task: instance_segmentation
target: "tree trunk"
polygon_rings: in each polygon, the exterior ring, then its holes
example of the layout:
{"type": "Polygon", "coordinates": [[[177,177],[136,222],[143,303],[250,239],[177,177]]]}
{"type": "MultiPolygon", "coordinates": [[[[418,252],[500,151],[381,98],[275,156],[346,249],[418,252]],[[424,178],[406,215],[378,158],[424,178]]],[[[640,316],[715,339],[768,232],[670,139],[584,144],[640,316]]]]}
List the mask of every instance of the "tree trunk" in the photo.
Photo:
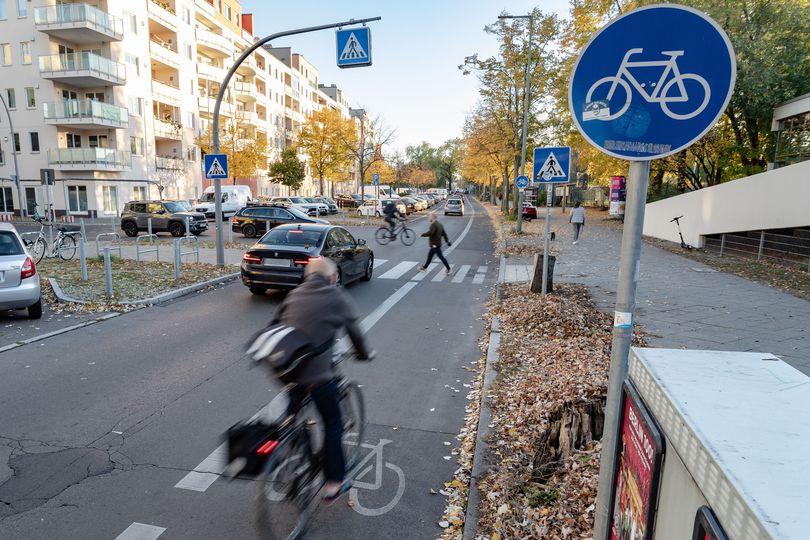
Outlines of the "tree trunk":
{"type": "Polygon", "coordinates": [[[501,201],[503,214],[508,214],[508,163],[505,163],[504,166],[503,187],[501,201]]]}

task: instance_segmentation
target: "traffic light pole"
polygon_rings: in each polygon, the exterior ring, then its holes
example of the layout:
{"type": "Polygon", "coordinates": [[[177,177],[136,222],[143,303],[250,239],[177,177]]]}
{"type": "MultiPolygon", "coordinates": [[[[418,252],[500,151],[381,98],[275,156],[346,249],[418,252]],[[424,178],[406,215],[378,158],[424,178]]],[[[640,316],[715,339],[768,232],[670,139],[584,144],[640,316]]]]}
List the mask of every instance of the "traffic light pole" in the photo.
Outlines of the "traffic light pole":
{"type": "MultiPolygon", "coordinates": [[[[217,96],[213,113],[213,137],[214,153],[220,153],[219,120],[220,107],[229,83],[235,74],[239,66],[256,50],[272,40],[283,37],[352,25],[381,20],[380,16],[376,17],[355,20],[353,19],[346,21],[285,31],[273,34],[258,40],[252,45],[243,51],[234,64],[229,70],[222,82],[217,96]]],[[[216,234],[216,247],[217,265],[224,266],[224,238],[222,216],[221,193],[221,179],[215,179],[215,212],[216,234]]]]}

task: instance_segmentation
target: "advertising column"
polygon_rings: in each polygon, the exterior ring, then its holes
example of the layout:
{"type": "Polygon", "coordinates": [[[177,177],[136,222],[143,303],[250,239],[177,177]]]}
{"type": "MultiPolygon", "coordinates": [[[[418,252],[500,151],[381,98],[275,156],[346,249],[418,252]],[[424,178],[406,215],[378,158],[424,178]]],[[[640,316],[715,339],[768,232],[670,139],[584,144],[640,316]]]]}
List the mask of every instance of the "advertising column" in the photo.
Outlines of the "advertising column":
{"type": "Polygon", "coordinates": [[[611,179],[609,214],[613,216],[623,216],[625,212],[626,190],[626,180],[624,176],[612,176],[611,179]]]}

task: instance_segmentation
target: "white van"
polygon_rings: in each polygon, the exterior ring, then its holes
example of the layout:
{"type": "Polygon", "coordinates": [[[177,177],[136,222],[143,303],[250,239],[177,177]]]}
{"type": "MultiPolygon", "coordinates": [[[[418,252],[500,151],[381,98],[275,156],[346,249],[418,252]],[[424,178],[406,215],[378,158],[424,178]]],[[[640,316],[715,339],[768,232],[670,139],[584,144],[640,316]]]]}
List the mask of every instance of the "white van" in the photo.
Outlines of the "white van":
{"type": "MultiPolygon", "coordinates": [[[[223,220],[232,216],[240,209],[247,206],[248,202],[252,197],[252,193],[249,186],[239,185],[221,185],[222,208],[223,220]]],[[[212,186],[206,188],[194,207],[195,211],[205,214],[206,218],[211,219],[215,219],[215,188],[212,186]]]]}
{"type": "Polygon", "coordinates": [[[373,185],[365,185],[365,193],[367,196],[376,197],[379,189],[379,194],[380,198],[399,198],[399,196],[394,189],[387,185],[381,185],[377,186],[373,185]]]}

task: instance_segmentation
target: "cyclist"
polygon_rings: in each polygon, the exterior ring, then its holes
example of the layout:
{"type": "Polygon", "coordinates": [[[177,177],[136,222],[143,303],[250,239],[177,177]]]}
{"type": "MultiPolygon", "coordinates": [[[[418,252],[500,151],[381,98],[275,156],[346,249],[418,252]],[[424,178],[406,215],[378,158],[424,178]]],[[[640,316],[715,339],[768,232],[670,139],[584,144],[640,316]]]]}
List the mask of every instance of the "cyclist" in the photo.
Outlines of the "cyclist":
{"type": "MultiPolygon", "coordinates": [[[[353,304],[343,290],[334,286],[337,279],[337,268],[329,258],[320,258],[309,263],[305,270],[305,278],[301,285],[288,294],[278,309],[273,322],[290,326],[302,333],[315,344],[334,343],[336,334],[344,328],[357,353],[357,359],[363,361],[372,360],[376,354],[369,350],[357,322],[358,317],[353,304]]],[[[332,346],[323,352],[309,359],[295,376],[295,385],[289,394],[288,415],[294,415],[307,394],[311,396],[323,420],[324,430],[323,456],[326,481],[323,492],[323,498],[330,503],[351,489],[351,480],[345,478],[345,464],[342,446],[343,421],[339,405],[336,372],[332,363],[332,346]]]]}
{"type": "Polygon", "coordinates": [[[395,233],[396,219],[399,218],[401,219],[401,215],[396,206],[393,200],[389,200],[383,210],[385,222],[389,225],[390,234],[392,238],[395,238],[395,233]]]}

